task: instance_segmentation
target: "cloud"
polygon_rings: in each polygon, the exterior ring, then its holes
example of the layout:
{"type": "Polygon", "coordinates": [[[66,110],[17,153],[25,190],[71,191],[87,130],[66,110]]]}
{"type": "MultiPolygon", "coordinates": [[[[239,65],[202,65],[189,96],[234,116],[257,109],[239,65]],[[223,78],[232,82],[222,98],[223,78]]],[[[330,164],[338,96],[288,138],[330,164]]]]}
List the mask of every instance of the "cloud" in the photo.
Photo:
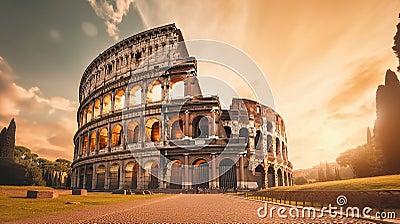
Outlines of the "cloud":
{"type": "Polygon", "coordinates": [[[60,41],[61,39],[61,35],[59,31],[54,29],[50,29],[52,30],[49,30],[49,37],[54,41],[60,41]]]}
{"type": "Polygon", "coordinates": [[[43,96],[39,87],[32,87],[28,89],[18,85],[12,80],[15,76],[13,70],[4,58],[0,57],[0,96],[0,105],[2,105],[0,112],[0,127],[7,126],[11,118],[15,118],[17,126],[16,141],[16,145],[23,145],[29,148],[34,152],[49,159],[55,159],[61,157],[68,159],[72,159],[73,147],[73,134],[76,129],[75,118],[75,114],[77,103],[61,97],[57,96],[47,98],[43,96]],[[50,151],[44,149],[52,149],[50,151]]]}
{"type": "Polygon", "coordinates": [[[351,105],[360,101],[361,97],[365,94],[377,88],[377,84],[382,80],[386,66],[386,62],[380,58],[375,57],[364,60],[360,63],[351,66],[353,67],[352,72],[348,77],[349,77],[342,85],[338,87],[335,95],[328,101],[328,105],[330,112],[335,113],[343,108],[343,107],[351,105]]]}
{"type": "Polygon", "coordinates": [[[97,36],[98,32],[97,28],[93,23],[87,22],[83,22],[81,26],[82,28],[82,29],[86,35],[90,37],[94,37],[97,36]]]}
{"type": "Polygon", "coordinates": [[[87,0],[95,12],[97,16],[104,20],[106,26],[106,30],[109,35],[116,40],[120,39],[119,38],[119,30],[117,26],[122,22],[124,16],[129,12],[131,4],[133,4],[135,0],[117,0],[113,1],[101,0],[87,0]]]}

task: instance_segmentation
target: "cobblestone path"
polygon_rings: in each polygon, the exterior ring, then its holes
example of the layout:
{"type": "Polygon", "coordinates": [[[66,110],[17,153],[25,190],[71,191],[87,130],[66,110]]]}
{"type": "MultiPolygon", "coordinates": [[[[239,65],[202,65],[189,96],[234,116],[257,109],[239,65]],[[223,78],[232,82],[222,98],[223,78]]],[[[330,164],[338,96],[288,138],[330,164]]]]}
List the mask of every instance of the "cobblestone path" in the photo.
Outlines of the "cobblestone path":
{"type": "MultiPolygon", "coordinates": [[[[259,218],[257,214],[257,209],[265,204],[263,203],[220,194],[201,194],[197,195],[187,194],[189,195],[181,194],[146,200],[144,200],[101,206],[91,207],[67,213],[62,213],[40,217],[31,218],[17,221],[12,223],[371,223],[364,220],[339,218],[333,219],[327,215],[322,218],[299,218],[295,219],[291,218],[279,218],[276,212],[273,217],[259,218]]],[[[286,213],[289,217],[287,209],[286,213]]]]}

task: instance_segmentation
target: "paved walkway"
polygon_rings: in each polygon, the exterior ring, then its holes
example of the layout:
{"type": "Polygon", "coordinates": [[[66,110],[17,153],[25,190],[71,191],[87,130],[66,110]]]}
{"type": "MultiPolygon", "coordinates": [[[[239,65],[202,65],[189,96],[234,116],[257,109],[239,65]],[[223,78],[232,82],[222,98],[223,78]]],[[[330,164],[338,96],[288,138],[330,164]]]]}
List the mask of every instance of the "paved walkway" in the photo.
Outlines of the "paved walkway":
{"type": "Polygon", "coordinates": [[[257,209],[265,204],[260,202],[252,201],[225,195],[219,194],[189,195],[181,194],[146,200],[92,207],[66,213],[62,213],[41,217],[31,218],[14,222],[12,223],[370,223],[363,220],[348,219],[342,218],[332,219],[328,217],[314,219],[310,218],[306,219],[301,218],[295,219],[286,219],[278,218],[276,211],[273,218],[267,217],[263,219],[258,217],[257,213],[257,209]]]}

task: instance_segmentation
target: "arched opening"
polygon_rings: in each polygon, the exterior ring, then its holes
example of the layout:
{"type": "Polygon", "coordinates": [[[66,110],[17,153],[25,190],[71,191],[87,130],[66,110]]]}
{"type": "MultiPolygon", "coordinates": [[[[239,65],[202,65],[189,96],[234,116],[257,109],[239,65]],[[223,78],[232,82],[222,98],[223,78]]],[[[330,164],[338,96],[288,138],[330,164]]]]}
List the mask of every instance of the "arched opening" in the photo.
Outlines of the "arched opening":
{"type": "Polygon", "coordinates": [[[125,188],[134,189],[138,188],[137,187],[137,178],[139,165],[134,162],[130,162],[126,165],[125,172],[125,188]]]}
{"type": "Polygon", "coordinates": [[[193,179],[192,183],[196,189],[197,186],[198,187],[204,189],[209,188],[209,166],[206,160],[202,159],[198,159],[200,160],[196,160],[193,164],[193,173],[192,175],[193,179]]]}
{"type": "Polygon", "coordinates": [[[89,104],[87,112],[87,122],[91,121],[93,117],[93,104],[89,104]]]}
{"type": "Polygon", "coordinates": [[[259,130],[256,131],[255,142],[255,149],[257,150],[261,150],[262,148],[262,132],[259,130]]]}
{"type": "Polygon", "coordinates": [[[158,121],[154,123],[153,124],[151,128],[151,140],[152,142],[156,142],[160,140],[160,124],[158,121]]]}
{"type": "Polygon", "coordinates": [[[128,142],[129,144],[133,143],[137,143],[139,140],[139,126],[137,122],[132,122],[134,121],[130,122],[129,121],[127,128],[128,142]]]}
{"type": "Polygon", "coordinates": [[[90,151],[93,152],[96,148],[96,138],[97,136],[96,131],[94,131],[91,133],[90,144],[90,151]]]}
{"type": "Polygon", "coordinates": [[[276,157],[280,157],[281,153],[280,145],[280,141],[279,138],[276,138],[276,157]]]}
{"type": "Polygon", "coordinates": [[[96,99],[94,105],[94,116],[95,118],[99,117],[100,113],[100,107],[101,103],[100,99],[96,99]]]}
{"type": "Polygon", "coordinates": [[[155,162],[148,162],[145,164],[144,173],[144,187],[148,189],[156,189],[159,187],[158,178],[159,167],[157,163],[155,162]]]}
{"type": "Polygon", "coordinates": [[[118,189],[119,189],[120,175],[120,173],[119,164],[114,163],[110,168],[110,184],[109,189],[113,190],[118,189]]]}
{"type": "Polygon", "coordinates": [[[261,189],[265,188],[265,171],[263,166],[262,165],[258,165],[255,170],[255,174],[257,183],[259,189],[261,189]]]}
{"type": "Polygon", "coordinates": [[[82,188],[81,189],[85,187],[83,184],[84,184],[85,172],[85,168],[81,168],[79,174],[79,183],[78,188],[82,188]]]}
{"type": "Polygon", "coordinates": [[[123,109],[125,104],[125,97],[124,92],[125,94],[124,90],[120,90],[116,93],[115,98],[114,105],[114,109],[115,111],[123,109]]]}
{"type": "Polygon", "coordinates": [[[83,146],[82,148],[83,154],[85,154],[87,153],[88,141],[88,137],[86,133],[85,136],[83,138],[83,144],[82,142],[83,146]]]}
{"type": "Polygon", "coordinates": [[[155,142],[160,140],[160,122],[155,118],[150,118],[146,123],[146,131],[147,141],[151,141],[155,142]]]}
{"type": "Polygon", "coordinates": [[[176,120],[176,121],[172,123],[171,128],[171,139],[182,139],[183,137],[183,121],[181,120],[176,120]]]}
{"type": "Polygon", "coordinates": [[[86,107],[83,111],[82,120],[82,125],[83,125],[87,123],[87,115],[86,117],[87,113],[87,111],[86,107]]]}
{"type": "Polygon", "coordinates": [[[170,95],[171,99],[179,99],[184,98],[184,82],[182,81],[178,81],[170,84],[170,95]]]}
{"type": "Polygon", "coordinates": [[[197,116],[193,121],[193,138],[208,138],[209,136],[209,120],[207,117],[203,116],[197,116]]]}
{"type": "Polygon", "coordinates": [[[283,174],[284,174],[283,177],[283,186],[288,186],[288,176],[286,171],[284,171],[283,174]]]}
{"type": "Polygon", "coordinates": [[[106,173],[105,166],[103,165],[101,165],[97,167],[96,174],[97,175],[96,188],[98,190],[103,190],[105,185],[105,171],[106,173]]]}
{"type": "Polygon", "coordinates": [[[232,136],[232,132],[231,127],[227,126],[224,126],[224,130],[226,134],[227,139],[228,138],[231,138],[232,136]]]}
{"type": "Polygon", "coordinates": [[[87,169],[86,176],[86,184],[85,189],[91,190],[92,188],[93,173],[93,169],[94,168],[90,167],[87,169]]]}
{"type": "Polygon", "coordinates": [[[267,122],[267,131],[272,133],[273,129],[273,127],[272,122],[268,121],[267,122]]]}
{"type": "Polygon", "coordinates": [[[272,136],[271,135],[267,135],[267,148],[268,152],[272,152],[271,147],[272,149],[272,136]]]}
{"type": "Polygon", "coordinates": [[[275,171],[273,167],[271,165],[268,169],[268,187],[275,187],[275,171]]]}
{"type": "Polygon", "coordinates": [[[244,138],[244,139],[247,144],[247,148],[249,144],[249,132],[247,128],[241,128],[239,131],[239,138],[244,138]]]}
{"type": "Polygon", "coordinates": [[[219,165],[219,184],[220,188],[237,188],[236,166],[236,165],[231,159],[227,159],[227,158],[221,161],[219,165]]]}
{"type": "Polygon", "coordinates": [[[278,177],[278,186],[283,186],[283,175],[281,169],[278,169],[277,173],[278,177]]]}
{"type": "Polygon", "coordinates": [[[112,146],[114,147],[117,146],[121,145],[122,136],[121,132],[122,134],[122,126],[118,124],[114,126],[112,130],[111,145],[112,146]]]}
{"type": "Polygon", "coordinates": [[[148,102],[157,102],[162,100],[162,92],[161,83],[159,81],[155,81],[152,85],[150,85],[148,93],[148,102]]]}
{"type": "Polygon", "coordinates": [[[99,134],[99,149],[103,149],[107,147],[108,132],[107,128],[102,128],[99,134]]]}
{"type": "Polygon", "coordinates": [[[182,162],[179,160],[174,160],[173,162],[172,160],[168,166],[168,169],[170,169],[170,177],[169,188],[174,189],[181,189],[182,187],[182,178],[183,174],[182,169],[182,162]]]}
{"type": "Polygon", "coordinates": [[[111,96],[112,95],[108,94],[104,96],[103,101],[103,107],[102,112],[103,116],[105,114],[107,114],[111,112],[111,96]]]}
{"type": "Polygon", "coordinates": [[[282,142],[282,150],[281,148],[282,153],[282,157],[285,161],[287,159],[286,155],[287,157],[285,144],[286,143],[282,142]]]}
{"type": "Polygon", "coordinates": [[[129,105],[133,106],[134,105],[138,105],[142,103],[142,90],[140,86],[136,86],[132,87],[129,93],[129,105]]]}

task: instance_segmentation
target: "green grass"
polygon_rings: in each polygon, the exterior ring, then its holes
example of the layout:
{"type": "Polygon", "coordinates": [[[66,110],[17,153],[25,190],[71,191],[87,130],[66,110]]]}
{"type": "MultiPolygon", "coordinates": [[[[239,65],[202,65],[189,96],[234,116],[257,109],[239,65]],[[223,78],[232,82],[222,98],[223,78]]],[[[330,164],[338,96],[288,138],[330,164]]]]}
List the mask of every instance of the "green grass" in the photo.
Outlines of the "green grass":
{"type": "Polygon", "coordinates": [[[165,195],[125,195],[106,193],[90,193],[86,196],[66,195],[59,195],[59,197],[54,199],[31,199],[25,198],[27,189],[47,190],[52,188],[40,187],[26,187],[4,186],[0,186],[0,222],[16,220],[31,217],[75,210],[91,206],[102,205],[121,202],[124,202],[161,197],[165,195]],[[80,202],[80,204],[66,204],[66,202],[80,202]],[[8,191],[12,193],[4,193],[8,191]]]}
{"type": "Polygon", "coordinates": [[[276,187],[267,190],[328,190],[400,190],[400,175],[388,175],[386,176],[381,176],[364,178],[360,178],[344,180],[314,183],[312,184],[299,185],[287,187],[276,187]]]}

